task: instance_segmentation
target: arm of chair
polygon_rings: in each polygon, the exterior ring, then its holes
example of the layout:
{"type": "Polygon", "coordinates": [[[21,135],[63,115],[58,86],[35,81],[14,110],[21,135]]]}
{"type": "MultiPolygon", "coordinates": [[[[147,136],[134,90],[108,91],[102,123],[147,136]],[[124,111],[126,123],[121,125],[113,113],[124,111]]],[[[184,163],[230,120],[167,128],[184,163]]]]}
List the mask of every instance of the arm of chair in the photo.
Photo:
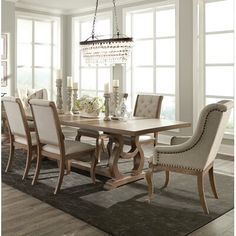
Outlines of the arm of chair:
{"type": "Polygon", "coordinates": [[[200,169],[202,165],[201,158],[201,156],[199,156],[199,152],[198,148],[193,144],[195,144],[194,140],[190,139],[187,139],[189,140],[181,144],[176,145],[164,146],[157,146],[154,148],[153,155],[149,160],[150,166],[154,165],[160,165],[182,167],[192,168],[196,169],[200,169]]]}
{"type": "Polygon", "coordinates": [[[171,139],[170,143],[172,144],[170,145],[176,145],[181,144],[185,142],[191,138],[191,136],[173,136],[171,139]]]}

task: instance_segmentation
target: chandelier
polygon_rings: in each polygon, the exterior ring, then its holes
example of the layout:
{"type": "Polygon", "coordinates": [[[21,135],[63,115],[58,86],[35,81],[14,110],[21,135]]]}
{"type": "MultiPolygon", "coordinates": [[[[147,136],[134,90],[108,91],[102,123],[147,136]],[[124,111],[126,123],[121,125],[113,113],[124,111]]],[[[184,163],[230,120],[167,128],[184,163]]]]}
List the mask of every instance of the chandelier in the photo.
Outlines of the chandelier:
{"type": "Polygon", "coordinates": [[[92,32],[90,37],[84,41],[80,41],[80,46],[84,59],[87,64],[122,64],[126,62],[130,54],[133,44],[133,39],[124,35],[120,34],[117,21],[117,17],[115,0],[113,0],[114,15],[116,27],[116,34],[109,38],[105,39],[98,38],[102,36],[95,36],[95,29],[96,19],[98,4],[98,0],[96,0],[96,5],[95,12],[93,20],[92,32]]]}

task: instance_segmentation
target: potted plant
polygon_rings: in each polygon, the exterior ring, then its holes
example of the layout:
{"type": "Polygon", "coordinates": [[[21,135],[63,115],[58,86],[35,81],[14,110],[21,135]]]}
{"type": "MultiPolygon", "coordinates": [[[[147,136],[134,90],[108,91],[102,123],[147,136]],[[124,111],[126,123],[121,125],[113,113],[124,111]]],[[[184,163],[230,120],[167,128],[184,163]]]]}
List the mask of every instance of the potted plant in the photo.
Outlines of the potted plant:
{"type": "Polygon", "coordinates": [[[84,95],[76,101],[76,105],[79,111],[82,116],[99,116],[99,114],[103,109],[103,99],[99,97],[91,97],[87,95],[84,95]]]}

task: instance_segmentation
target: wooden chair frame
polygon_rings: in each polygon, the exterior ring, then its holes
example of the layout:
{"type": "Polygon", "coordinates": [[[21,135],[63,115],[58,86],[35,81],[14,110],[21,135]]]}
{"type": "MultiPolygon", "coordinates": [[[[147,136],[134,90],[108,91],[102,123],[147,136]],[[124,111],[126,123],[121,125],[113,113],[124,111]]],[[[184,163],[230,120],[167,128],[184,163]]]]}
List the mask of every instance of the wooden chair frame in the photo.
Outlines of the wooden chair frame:
{"type": "MultiPolygon", "coordinates": [[[[62,132],[59,119],[56,108],[54,102],[49,102],[49,106],[52,110],[53,111],[53,115],[56,127],[57,136],[59,141],[59,146],[60,154],[53,153],[42,150],[42,146],[46,144],[56,145],[53,143],[48,142],[43,144],[40,140],[37,128],[37,122],[34,123],[36,123],[35,127],[38,146],[38,152],[36,169],[32,183],[32,185],[35,185],[37,181],[40,171],[43,156],[44,157],[49,157],[49,158],[57,160],[59,164],[59,175],[56,187],[54,193],[55,194],[57,194],[61,187],[64,175],[65,165],[67,168],[67,173],[71,172],[70,171],[71,160],[73,159],[77,159],[84,155],[90,154],[92,161],[90,174],[92,179],[93,183],[95,183],[95,172],[96,164],[99,162],[94,154],[95,152],[95,148],[88,151],[74,153],[69,155],[65,155],[64,136],[62,132]]],[[[30,104],[33,117],[34,121],[35,120],[35,116],[33,106],[30,102],[30,104]]]]}
{"type": "MultiPolygon", "coordinates": [[[[8,128],[10,144],[10,152],[7,165],[5,171],[6,172],[7,172],[11,169],[14,156],[15,149],[18,148],[22,149],[27,151],[27,157],[24,171],[22,179],[23,180],[27,177],[31,164],[33,153],[37,151],[37,145],[32,145],[31,137],[30,132],[31,131],[28,125],[25,113],[20,99],[18,98],[17,97],[15,101],[18,105],[20,110],[20,114],[22,118],[25,132],[26,134],[26,136],[22,136],[21,134],[13,134],[10,127],[8,117],[6,112],[6,120],[8,128]],[[14,136],[16,135],[20,137],[26,138],[27,142],[27,145],[20,143],[16,142],[14,136]]],[[[4,107],[4,99],[2,102],[4,107]]],[[[5,102],[9,102],[11,101],[7,101],[5,102]]]]}
{"type": "Polygon", "coordinates": [[[198,191],[201,205],[204,211],[204,213],[209,214],[209,211],[206,202],[204,191],[204,177],[207,173],[209,176],[209,178],[212,191],[215,198],[218,199],[218,195],[216,189],[215,181],[214,176],[213,163],[211,163],[207,168],[202,171],[191,170],[183,168],[177,168],[168,166],[154,165],[150,164],[149,169],[145,174],[146,180],[148,184],[148,191],[149,201],[153,198],[154,192],[153,173],[156,172],[161,171],[165,171],[166,175],[166,179],[163,188],[167,188],[169,181],[169,173],[170,171],[189,175],[193,175],[197,176],[197,179],[198,191]]]}

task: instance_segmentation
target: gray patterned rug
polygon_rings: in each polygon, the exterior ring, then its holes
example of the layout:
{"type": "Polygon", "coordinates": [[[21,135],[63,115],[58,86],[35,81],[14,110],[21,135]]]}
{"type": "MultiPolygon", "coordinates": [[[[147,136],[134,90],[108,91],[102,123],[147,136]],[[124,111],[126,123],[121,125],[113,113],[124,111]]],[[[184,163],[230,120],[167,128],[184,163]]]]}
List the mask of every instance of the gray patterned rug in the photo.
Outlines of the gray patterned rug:
{"type": "MultiPolygon", "coordinates": [[[[165,189],[160,189],[164,182],[164,173],[155,174],[155,196],[151,204],[145,202],[147,195],[147,186],[145,180],[141,180],[131,184],[109,191],[104,190],[103,186],[105,179],[100,177],[95,185],[91,183],[91,180],[87,173],[74,171],[69,175],[65,176],[63,181],[62,190],[58,195],[54,196],[53,193],[57,178],[58,172],[57,165],[53,162],[47,160],[43,161],[39,182],[36,186],[31,186],[32,177],[34,172],[35,163],[32,165],[29,178],[23,181],[21,179],[26,156],[23,151],[17,150],[12,172],[4,173],[9,151],[7,147],[2,147],[2,181],[11,186],[78,218],[112,235],[127,236],[186,235],[208,223],[223,214],[230,210],[234,207],[233,184],[233,177],[220,174],[215,174],[217,188],[219,196],[218,200],[214,198],[207,178],[205,182],[205,191],[207,203],[210,211],[209,215],[204,214],[200,205],[197,190],[197,186],[196,177],[171,173],[169,186],[165,189]]],[[[130,163],[126,161],[121,164],[121,168],[126,169],[130,163]]]]}

